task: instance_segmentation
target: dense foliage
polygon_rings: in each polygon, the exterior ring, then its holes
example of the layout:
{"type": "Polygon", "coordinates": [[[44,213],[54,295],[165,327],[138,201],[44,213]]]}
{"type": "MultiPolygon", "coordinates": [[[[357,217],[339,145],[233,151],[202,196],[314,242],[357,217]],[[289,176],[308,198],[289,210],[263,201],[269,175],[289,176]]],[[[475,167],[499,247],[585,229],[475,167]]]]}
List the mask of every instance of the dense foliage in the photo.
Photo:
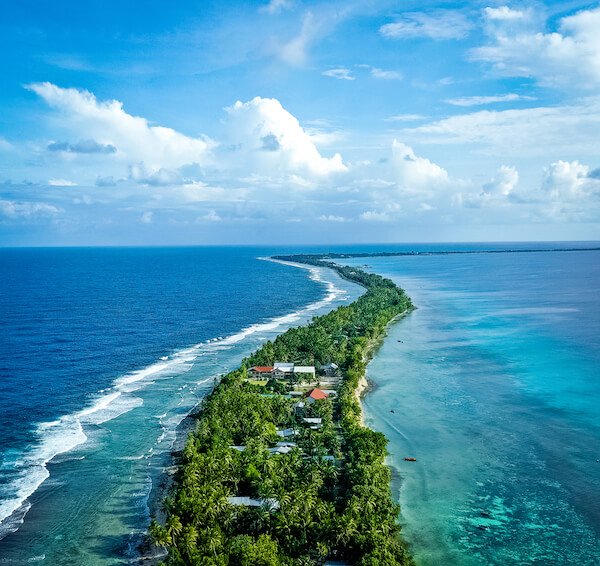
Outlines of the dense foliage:
{"type": "Polygon", "coordinates": [[[366,292],[353,303],[316,318],[307,326],[290,329],[243,361],[241,368],[225,376],[201,407],[195,433],[191,435],[184,450],[176,488],[165,503],[167,516],[164,526],[153,521],[150,531],[156,543],[169,549],[168,565],[259,565],[323,564],[327,558],[365,566],[408,564],[412,563],[399,537],[398,508],[390,494],[390,472],[384,463],[387,441],[383,435],[360,425],[360,406],[355,393],[373,348],[384,334],[389,321],[412,307],[409,297],[389,280],[352,268],[339,266],[308,255],[302,262],[330,267],[346,278],[365,286],[366,292]],[[276,359],[305,364],[336,362],[344,374],[336,400],[326,399],[307,406],[299,416],[291,401],[284,396],[256,386],[245,379],[247,367],[273,364],[276,359]],[[297,431],[286,453],[273,453],[283,428],[297,431]],[[246,496],[263,503],[255,507],[232,504],[230,496],[246,496]],[[317,430],[303,423],[303,417],[319,417],[322,424],[317,430]]]}

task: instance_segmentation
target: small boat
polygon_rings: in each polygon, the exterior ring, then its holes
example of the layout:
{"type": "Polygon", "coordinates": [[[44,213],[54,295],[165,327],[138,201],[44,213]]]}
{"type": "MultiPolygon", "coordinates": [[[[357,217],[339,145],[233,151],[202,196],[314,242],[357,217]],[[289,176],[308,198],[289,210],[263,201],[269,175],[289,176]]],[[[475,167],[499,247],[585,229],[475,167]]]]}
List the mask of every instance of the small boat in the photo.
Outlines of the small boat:
{"type": "Polygon", "coordinates": [[[396,342],[403,343],[403,341],[401,340],[399,340],[396,342]]]}
{"type": "Polygon", "coordinates": [[[406,457],[405,456],[404,461],[415,462],[417,461],[417,459],[413,457],[406,457]]]}
{"type": "Polygon", "coordinates": [[[390,411],[391,413],[395,413],[395,412],[392,408],[390,411]]]}

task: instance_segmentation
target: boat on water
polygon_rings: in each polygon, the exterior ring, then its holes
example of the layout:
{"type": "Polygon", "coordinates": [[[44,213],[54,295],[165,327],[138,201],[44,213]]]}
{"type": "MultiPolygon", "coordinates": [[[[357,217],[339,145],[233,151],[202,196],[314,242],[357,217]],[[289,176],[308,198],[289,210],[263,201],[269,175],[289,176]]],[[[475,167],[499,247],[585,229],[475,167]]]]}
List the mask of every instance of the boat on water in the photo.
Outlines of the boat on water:
{"type": "Polygon", "coordinates": [[[413,457],[406,457],[405,456],[404,461],[415,462],[417,461],[417,459],[413,457]]]}

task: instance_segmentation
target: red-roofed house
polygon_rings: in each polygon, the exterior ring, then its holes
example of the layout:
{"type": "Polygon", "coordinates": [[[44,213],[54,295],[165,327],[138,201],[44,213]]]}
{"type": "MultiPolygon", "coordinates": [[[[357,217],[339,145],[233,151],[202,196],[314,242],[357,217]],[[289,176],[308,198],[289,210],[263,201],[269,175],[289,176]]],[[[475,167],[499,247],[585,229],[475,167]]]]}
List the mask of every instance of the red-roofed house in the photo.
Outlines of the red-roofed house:
{"type": "Polygon", "coordinates": [[[328,397],[327,393],[326,393],[320,389],[316,388],[313,388],[307,395],[307,402],[312,404],[313,403],[319,400],[322,400],[327,398],[328,397]]]}
{"type": "Polygon", "coordinates": [[[266,380],[270,379],[272,377],[274,368],[271,366],[256,366],[249,369],[249,376],[251,379],[266,380]]]}

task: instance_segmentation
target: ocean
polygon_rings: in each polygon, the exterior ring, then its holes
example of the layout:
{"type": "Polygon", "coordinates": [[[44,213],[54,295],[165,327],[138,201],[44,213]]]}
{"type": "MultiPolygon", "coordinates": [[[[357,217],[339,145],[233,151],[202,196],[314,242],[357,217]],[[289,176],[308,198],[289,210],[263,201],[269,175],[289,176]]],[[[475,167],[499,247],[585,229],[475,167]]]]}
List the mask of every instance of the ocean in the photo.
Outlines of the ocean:
{"type": "MultiPolygon", "coordinates": [[[[272,254],[317,252],[504,249],[505,245],[424,245],[321,248],[102,248],[0,249],[0,564],[104,565],[136,563],[136,549],[149,522],[152,490],[163,480],[180,425],[218,378],[269,338],[358,297],[363,290],[327,270],[301,269],[258,259],[272,254]]],[[[374,387],[364,399],[367,423],[388,435],[394,494],[402,505],[403,532],[421,566],[444,564],[597,564],[600,553],[600,253],[583,252],[476,254],[352,259],[347,262],[392,278],[407,290],[418,309],[394,326],[367,370],[374,387]]],[[[532,244],[510,245],[514,249],[531,248],[532,244]]]]}
{"type": "Polygon", "coordinates": [[[527,564],[556,565],[600,565],[600,252],[578,252],[445,255],[356,259],[345,261],[393,279],[409,293],[418,309],[390,328],[389,336],[367,369],[373,388],[364,399],[367,424],[389,438],[389,463],[394,471],[393,492],[402,507],[403,532],[420,566],[527,564]]]}
{"type": "Polygon", "coordinates": [[[269,251],[253,248],[95,248],[87,249],[0,249],[0,499],[0,564],[102,565],[135,563],[137,547],[149,523],[151,487],[161,481],[175,441],[177,427],[200,400],[213,388],[215,378],[239,365],[242,358],[292,325],[305,324],[312,317],[353,300],[362,292],[357,287],[319,269],[309,271],[258,259],[269,251]]]}

